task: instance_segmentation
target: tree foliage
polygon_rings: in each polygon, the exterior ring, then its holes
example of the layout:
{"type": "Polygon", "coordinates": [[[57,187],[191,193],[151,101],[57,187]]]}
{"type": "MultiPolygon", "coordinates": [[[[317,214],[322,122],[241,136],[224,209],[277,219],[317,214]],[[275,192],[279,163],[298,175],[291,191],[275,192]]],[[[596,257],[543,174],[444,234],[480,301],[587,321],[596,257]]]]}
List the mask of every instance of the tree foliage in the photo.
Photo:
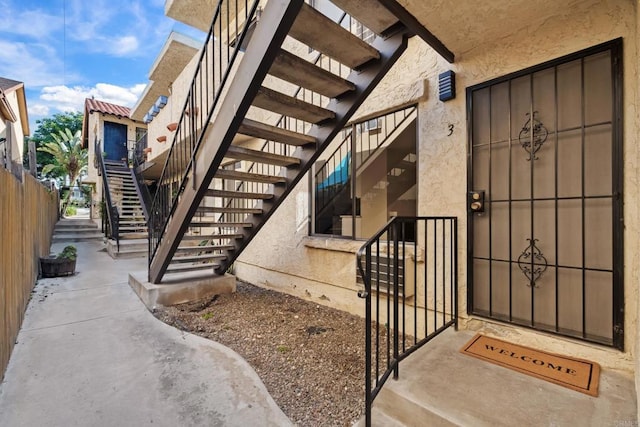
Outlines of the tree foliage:
{"type": "MultiPolygon", "coordinates": [[[[38,149],[38,151],[46,153],[52,156],[52,162],[43,166],[42,171],[44,176],[55,170],[59,170],[63,172],[72,188],[76,184],[80,187],[80,179],[82,172],[86,171],[88,163],[88,154],[86,149],[82,148],[81,141],[81,131],[77,130],[74,134],[70,129],[67,128],[51,135],[53,142],[47,142],[38,149]]],[[[63,203],[63,209],[67,205],[72,191],[69,191],[63,203]]]]}
{"type": "MultiPolygon", "coordinates": [[[[47,174],[42,171],[45,165],[56,164],[53,159],[53,155],[39,148],[48,143],[55,142],[53,135],[57,135],[67,129],[73,134],[82,130],[82,126],[83,114],[79,112],[58,113],[50,117],[36,120],[37,129],[33,133],[29,140],[34,141],[36,148],[36,159],[38,166],[38,171],[44,177],[59,179],[64,177],[66,173],[63,169],[55,167],[49,168],[47,174]]],[[[25,146],[23,163],[28,169],[28,150],[27,143],[25,140],[25,146]]]]}

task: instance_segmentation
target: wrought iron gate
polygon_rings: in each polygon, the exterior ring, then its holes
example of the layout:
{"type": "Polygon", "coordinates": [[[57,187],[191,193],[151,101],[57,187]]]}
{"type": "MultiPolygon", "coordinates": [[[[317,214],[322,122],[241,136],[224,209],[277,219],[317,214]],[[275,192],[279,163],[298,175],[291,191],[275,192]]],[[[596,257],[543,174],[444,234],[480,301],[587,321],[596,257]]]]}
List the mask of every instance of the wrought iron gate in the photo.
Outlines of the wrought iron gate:
{"type": "Polygon", "coordinates": [[[619,39],[498,79],[467,89],[470,151],[469,168],[469,282],[468,305],[473,314],[623,349],[622,141],[621,134],[622,43],[619,39]]]}

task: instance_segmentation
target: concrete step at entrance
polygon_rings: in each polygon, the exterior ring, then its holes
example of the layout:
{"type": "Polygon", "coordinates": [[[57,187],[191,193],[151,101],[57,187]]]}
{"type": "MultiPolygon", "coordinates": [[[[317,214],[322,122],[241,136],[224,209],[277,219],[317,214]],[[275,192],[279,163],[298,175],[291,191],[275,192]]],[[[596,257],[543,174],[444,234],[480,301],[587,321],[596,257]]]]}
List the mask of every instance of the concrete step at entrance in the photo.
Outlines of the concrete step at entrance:
{"type": "Polygon", "coordinates": [[[115,240],[111,239],[107,241],[107,251],[112,258],[117,259],[142,258],[148,256],[148,241],[146,238],[124,239],[120,238],[119,251],[115,240]]]}
{"type": "MultiPolygon", "coordinates": [[[[637,419],[636,392],[632,374],[603,369],[600,376],[599,394],[597,398],[462,354],[458,351],[476,334],[470,331],[456,331],[449,329],[400,363],[400,376],[398,380],[388,379],[374,402],[372,424],[376,426],[502,426],[518,425],[563,426],[605,426],[637,419]]],[[[363,419],[356,425],[365,425],[363,419]]]]}
{"type": "Polygon", "coordinates": [[[103,235],[96,223],[90,220],[86,219],[63,218],[57,222],[54,231],[52,238],[52,243],[91,241],[102,241],[103,235]]]}

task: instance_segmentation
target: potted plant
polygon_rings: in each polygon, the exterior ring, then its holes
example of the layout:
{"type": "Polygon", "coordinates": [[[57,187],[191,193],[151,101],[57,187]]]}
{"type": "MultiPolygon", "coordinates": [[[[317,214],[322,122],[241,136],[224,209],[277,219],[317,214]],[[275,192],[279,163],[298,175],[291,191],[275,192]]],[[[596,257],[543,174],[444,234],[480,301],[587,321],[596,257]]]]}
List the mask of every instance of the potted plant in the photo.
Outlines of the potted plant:
{"type": "Polygon", "coordinates": [[[77,251],[76,247],[72,245],[67,245],[59,254],[44,258],[40,258],[42,277],[48,278],[49,277],[55,277],[71,275],[75,273],[76,260],[77,256],[77,251]]]}

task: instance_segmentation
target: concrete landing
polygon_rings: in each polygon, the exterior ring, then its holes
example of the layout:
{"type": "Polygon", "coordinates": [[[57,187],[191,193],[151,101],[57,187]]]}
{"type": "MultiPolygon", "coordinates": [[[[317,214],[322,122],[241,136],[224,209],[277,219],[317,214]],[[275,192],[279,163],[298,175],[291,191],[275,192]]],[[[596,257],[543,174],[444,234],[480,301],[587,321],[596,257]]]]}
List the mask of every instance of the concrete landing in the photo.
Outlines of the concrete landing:
{"type": "Polygon", "coordinates": [[[216,295],[232,293],[236,291],[236,280],[235,276],[227,274],[223,276],[212,277],[209,275],[204,276],[200,273],[195,272],[191,273],[183,273],[177,278],[163,282],[163,284],[154,284],[147,281],[147,270],[135,272],[129,274],[129,284],[147,307],[151,310],[159,305],[168,306],[195,301],[216,295]]]}
{"type": "Polygon", "coordinates": [[[474,336],[474,332],[449,329],[400,363],[400,380],[389,379],[374,402],[372,421],[373,426],[467,426],[480,427],[537,425],[544,426],[637,426],[636,392],[632,374],[606,370],[602,370],[599,388],[599,397],[593,397],[459,353],[460,348],[474,336]]]}
{"type": "Polygon", "coordinates": [[[146,258],[148,254],[148,238],[140,239],[121,239],[119,245],[119,251],[116,241],[112,239],[109,239],[106,244],[107,251],[112,258],[117,259],[142,258],[146,258]]]}
{"type": "MultiPolygon", "coordinates": [[[[158,427],[195,426],[291,426],[290,422],[277,406],[253,369],[233,351],[212,341],[177,330],[154,318],[127,284],[127,271],[145,269],[144,259],[112,260],[104,250],[102,243],[82,242],[76,245],[78,249],[77,272],[74,276],[40,280],[34,291],[6,373],[0,388],[0,426],[22,427],[43,426],[154,426],[158,427]]],[[[64,245],[53,245],[52,251],[59,251],[64,245]]]]}

